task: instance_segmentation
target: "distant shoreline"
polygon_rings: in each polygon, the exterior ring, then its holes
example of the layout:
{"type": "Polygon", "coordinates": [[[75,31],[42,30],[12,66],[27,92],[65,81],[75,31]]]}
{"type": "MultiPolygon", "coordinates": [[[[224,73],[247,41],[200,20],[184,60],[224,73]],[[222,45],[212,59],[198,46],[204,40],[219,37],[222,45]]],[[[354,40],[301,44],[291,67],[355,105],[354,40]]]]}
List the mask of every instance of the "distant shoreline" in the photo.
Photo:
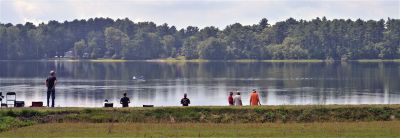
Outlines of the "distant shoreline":
{"type": "Polygon", "coordinates": [[[80,62],[84,61],[93,62],[102,62],[106,63],[127,62],[151,62],[172,63],[193,63],[214,62],[228,62],[247,63],[258,62],[277,63],[316,63],[329,62],[358,62],[362,63],[371,62],[400,62],[400,59],[369,59],[349,60],[345,61],[337,60],[330,60],[308,59],[302,59],[296,60],[292,59],[278,60],[262,60],[248,59],[226,60],[217,60],[195,59],[180,59],[170,58],[167,58],[163,59],[157,59],[139,60],[135,60],[113,59],[46,59],[24,60],[0,60],[1,61],[59,61],[80,62]]]}

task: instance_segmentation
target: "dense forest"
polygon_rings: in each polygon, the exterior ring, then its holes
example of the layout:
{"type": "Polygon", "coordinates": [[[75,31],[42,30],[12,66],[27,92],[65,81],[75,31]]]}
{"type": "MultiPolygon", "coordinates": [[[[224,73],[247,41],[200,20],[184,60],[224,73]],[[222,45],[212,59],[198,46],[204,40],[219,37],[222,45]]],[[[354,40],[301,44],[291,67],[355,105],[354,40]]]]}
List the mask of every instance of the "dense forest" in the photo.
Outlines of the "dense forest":
{"type": "Polygon", "coordinates": [[[290,18],[285,21],[277,22],[272,25],[264,18],[258,24],[250,25],[242,25],[238,23],[226,26],[223,30],[212,26],[199,29],[198,27],[190,26],[179,30],[175,27],[167,24],[157,25],[152,22],[141,22],[135,23],[128,19],[97,18],[85,20],[66,21],[62,23],[55,21],[50,21],[46,24],[42,23],[37,26],[31,23],[13,25],[0,23],[0,60],[17,59],[40,59],[62,57],[69,53],[73,58],[88,59],[104,58],[123,59],[152,59],[184,57],[188,59],[213,59],[217,60],[238,59],[317,59],[340,60],[363,59],[389,59],[400,58],[400,19],[374,20],[364,21],[360,19],[354,21],[341,19],[328,20],[324,17],[310,20],[297,20],[290,18]]]}

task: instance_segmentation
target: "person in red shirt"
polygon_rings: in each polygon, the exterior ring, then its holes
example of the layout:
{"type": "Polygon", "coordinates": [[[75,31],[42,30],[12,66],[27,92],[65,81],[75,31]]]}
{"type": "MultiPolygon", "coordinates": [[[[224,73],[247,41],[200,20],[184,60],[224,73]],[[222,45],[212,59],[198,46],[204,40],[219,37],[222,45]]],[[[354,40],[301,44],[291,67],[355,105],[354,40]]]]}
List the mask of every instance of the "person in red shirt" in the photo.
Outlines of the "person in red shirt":
{"type": "Polygon", "coordinates": [[[230,92],[230,94],[228,98],[228,102],[230,106],[233,106],[234,105],[233,96],[233,92],[230,92]]]}
{"type": "Polygon", "coordinates": [[[256,106],[261,105],[258,93],[257,92],[254,88],[253,91],[250,96],[250,105],[252,106],[256,106]]]}

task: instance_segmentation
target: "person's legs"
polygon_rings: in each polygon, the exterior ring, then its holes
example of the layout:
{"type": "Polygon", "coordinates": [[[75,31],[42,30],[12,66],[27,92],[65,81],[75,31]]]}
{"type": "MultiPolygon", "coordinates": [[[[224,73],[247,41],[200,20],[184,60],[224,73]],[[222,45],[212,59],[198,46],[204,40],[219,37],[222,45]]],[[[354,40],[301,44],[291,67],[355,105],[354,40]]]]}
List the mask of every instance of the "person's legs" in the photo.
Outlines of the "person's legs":
{"type": "Polygon", "coordinates": [[[55,89],[52,89],[51,93],[52,97],[52,107],[54,107],[55,103],[54,104],[55,96],[55,89]]]}
{"type": "Polygon", "coordinates": [[[49,107],[49,102],[51,91],[51,89],[47,89],[47,107],[49,107]]]}

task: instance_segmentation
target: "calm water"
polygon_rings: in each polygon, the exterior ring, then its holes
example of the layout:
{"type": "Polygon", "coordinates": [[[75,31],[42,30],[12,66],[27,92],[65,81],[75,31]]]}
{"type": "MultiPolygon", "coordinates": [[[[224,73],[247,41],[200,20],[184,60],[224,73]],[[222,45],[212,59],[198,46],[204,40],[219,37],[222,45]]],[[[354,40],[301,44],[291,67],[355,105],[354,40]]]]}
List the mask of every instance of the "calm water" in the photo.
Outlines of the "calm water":
{"type": "Polygon", "coordinates": [[[379,63],[358,63],[354,62],[340,63],[244,63],[222,62],[196,63],[174,63],[140,62],[110,63],[59,61],[0,61],[0,91],[4,92],[13,91],[17,92],[17,100],[24,100],[27,106],[31,106],[31,101],[45,101],[46,96],[44,83],[49,71],[53,69],[57,71],[58,83],[56,90],[56,106],[81,107],[101,107],[104,99],[108,99],[119,107],[119,99],[125,91],[133,102],[131,106],[140,106],[144,104],[152,104],[156,106],[178,106],[183,94],[187,93],[193,105],[226,105],[228,91],[240,91],[245,105],[248,105],[249,92],[253,89],[257,89],[260,93],[262,104],[274,105],[303,104],[400,104],[400,63],[389,62],[379,63]],[[134,75],[145,77],[145,82],[131,80],[134,75]]]}

